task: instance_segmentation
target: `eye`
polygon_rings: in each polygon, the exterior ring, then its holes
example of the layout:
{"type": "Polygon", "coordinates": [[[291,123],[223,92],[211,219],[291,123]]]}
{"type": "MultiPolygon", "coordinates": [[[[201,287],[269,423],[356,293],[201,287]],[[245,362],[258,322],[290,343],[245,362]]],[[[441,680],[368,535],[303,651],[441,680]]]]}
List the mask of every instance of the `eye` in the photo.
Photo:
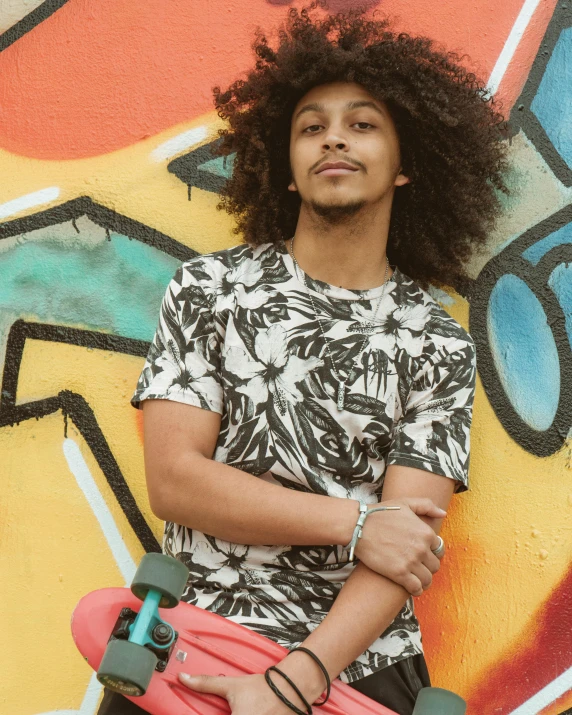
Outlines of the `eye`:
{"type": "MultiPolygon", "coordinates": [[[[358,122],[351,126],[364,125],[366,126],[359,127],[364,130],[365,130],[370,127],[373,128],[375,126],[367,122],[358,122]]],[[[316,125],[311,125],[302,130],[304,134],[305,133],[316,133],[308,130],[311,130],[315,128],[319,128],[323,125],[319,125],[315,124],[316,125]]]]}

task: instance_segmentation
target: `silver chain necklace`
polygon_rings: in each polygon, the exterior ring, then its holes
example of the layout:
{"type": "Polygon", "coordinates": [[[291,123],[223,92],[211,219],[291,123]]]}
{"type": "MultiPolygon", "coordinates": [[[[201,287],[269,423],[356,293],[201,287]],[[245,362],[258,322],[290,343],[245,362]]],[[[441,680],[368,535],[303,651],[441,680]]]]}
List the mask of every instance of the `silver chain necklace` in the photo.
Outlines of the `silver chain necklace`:
{"type": "MultiPolygon", "coordinates": [[[[338,382],[337,397],[337,407],[338,411],[343,411],[345,400],[345,385],[351,374],[351,370],[344,381],[340,376],[335,365],[334,359],[330,350],[330,342],[325,333],[319,316],[306,280],[305,272],[301,269],[294,255],[293,248],[293,236],[290,240],[289,252],[295,266],[296,273],[302,273],[302,278],[316,318],[318,322],[329,358],[331,362],[332,368],[338,382]]],[[[369,336],[373,331],[375,327],[375,320],[384,295],[387,281],[387,275],[389,268],[389,262],[386,255],[386,266],[382,291],[377,303],[371,322],[364,325],[363,328],[366,332],[358,353],[359,356],[365,348],[369,336]]]]}

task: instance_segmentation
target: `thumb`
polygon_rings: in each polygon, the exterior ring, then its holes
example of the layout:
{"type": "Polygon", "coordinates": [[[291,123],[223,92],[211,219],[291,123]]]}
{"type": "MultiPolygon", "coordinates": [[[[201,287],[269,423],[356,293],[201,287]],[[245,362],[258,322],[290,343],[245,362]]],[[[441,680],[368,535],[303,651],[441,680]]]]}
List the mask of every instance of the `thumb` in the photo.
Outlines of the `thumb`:
{"type": "Polygon", "coordinates": [[[217,695],[222,697],[226,697],[228,686],[228,681],[224,676],[190,675],[185,673],[179,672],[178,676],[180,681],[188,688],[198,692],[209,693],[217,695]]]}
{"type": "Polygon", "coordinates": [[[437,506],[428,498],[410,498],[406,500],[411,510],[418,516],[426,516],[432,518],[443,518],[446,516],[447,512],[437,506]]]}

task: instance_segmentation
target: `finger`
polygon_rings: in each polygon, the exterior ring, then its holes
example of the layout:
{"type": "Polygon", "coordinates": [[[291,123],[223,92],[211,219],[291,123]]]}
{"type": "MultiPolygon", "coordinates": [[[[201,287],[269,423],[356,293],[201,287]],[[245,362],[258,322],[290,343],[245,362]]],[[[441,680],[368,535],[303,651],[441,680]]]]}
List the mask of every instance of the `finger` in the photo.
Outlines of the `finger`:
{"type": "Polygon", "coordinates": [[[423,591],[428,589],[431,585],[432,581],[432,574],[430,570],[422,563],[415,565],[411,570],[412,572],[417,578],[420,581],[423,591]]]}
{"type": "Polygon", "coordinates": [[[214,694],[226,698],[229,687],[229,679],[222,676],[192,675],[180,672],[178,675],[180,681],[187,687],[195,691],[214,694]]]}
{"type": "Polygon", "coordinates": [[[438,507],[428,498],[409,498],[405,500],[411,510],[419,516],[426,516],[432,518],[444,518],[447,512],[444,510],[438,507]]]}
{"type": "Polygon", "coordinates": [[[442,543],[442,551],[440,555],[436,555],[436,556],[439,560],[443,558],[445,551],[444,552],[445,546],[443,540],[437,535],[436,534],[432,541],[431,548],[433,554],[435,555],[434,552],[442,543]]]}
{"type": "Polygon", "coordinates": [[[409,573],[403,580],[400,584],[402,586],[413,596],[418,596],[422,595],[423,591],[423,587],[421,582],[419,578],[413,573],[409,573]]]}
{"type": "Polygon", "coordinates": [[[427,569],[433,574],[437,573],[440,567],[440,559],[432,553],[429,553],[423,558],[422,562],[427,569]]]}

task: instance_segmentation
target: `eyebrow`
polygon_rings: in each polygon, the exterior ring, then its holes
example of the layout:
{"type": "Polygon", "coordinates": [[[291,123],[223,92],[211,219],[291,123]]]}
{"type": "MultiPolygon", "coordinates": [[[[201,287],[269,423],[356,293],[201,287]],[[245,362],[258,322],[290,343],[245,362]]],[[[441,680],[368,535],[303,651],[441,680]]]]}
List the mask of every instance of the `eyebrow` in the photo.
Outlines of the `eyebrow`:
{"type": "MultiPolygon", "coordinates": [[[[360,108],[365,107],[373,109],[382,116],[384,115],[380,108],[374,102],[367,100],[354,100],[348,102],[345,106],[345,111],[351,111],[360,108]]],[[[294,119],[295,122],[303,113],[314,111],[320,113],[325,113],[326,110],[324,105],[320,103],[312,103],[304,106],[298,111],[294,119]]]]}

